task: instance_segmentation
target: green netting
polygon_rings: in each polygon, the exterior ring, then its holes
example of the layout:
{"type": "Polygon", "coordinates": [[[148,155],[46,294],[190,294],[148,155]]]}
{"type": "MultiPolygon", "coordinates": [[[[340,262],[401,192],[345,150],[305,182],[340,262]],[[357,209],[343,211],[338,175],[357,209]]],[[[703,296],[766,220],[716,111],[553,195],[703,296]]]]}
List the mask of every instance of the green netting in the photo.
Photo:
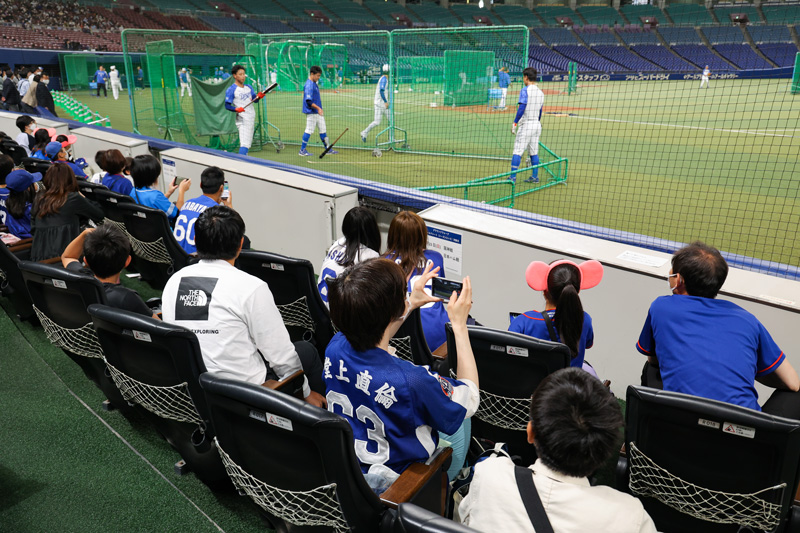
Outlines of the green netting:
{"type": "Polygon", "coordinates": [[[495,70],[495,53],[487,51],[450,50],[445,50],[444,55],[445,76],[444,77],[445,103],[454,106],[467,106],[488,103],[488,90],[491,86],[495,70]]]}
{"type": "Polygon", "coordinates": [[[72,54],[63,54],[59,55],[59,59],[61,70],[63,74],[62,85],[65,89],[72,91],[85,89],[89,88],[89,82],[94,80],[94,75],[100,65],[104,66],[107,73],[110,69],[110,65],[114,65],[119,73],[121,82],[124,88],[126,81],[126,70],[124,62],[117,56],[111,56],[102,54],[84,53],[76,53],[72,54]]]}
{"type": "Polygon", "coordinates": [[[203,81],[197,78],[192,78],[194,115],[196,126],[196,132],[198,136],[216,136],[237,134],[234,114],[226,111],[224,107],[225,90],[233,83],[233,78],[229,78],[225,81],[218,83],[210,81],[203,81]]]}
{"type": "Polygon", "coordinates": [[[394,75],[395,87],[399,90],[433,93],[444,90],[444,82],[445,72],[443,56],[422,56],[418,57],[401,56],[396,59],[396,71],[394,75]]]}
{"type": "Polygon", "coordinates": [[[793,74],[791,88],[791,94],[800,94],[800,53],[796,54],[796,59],[793,74]]]}

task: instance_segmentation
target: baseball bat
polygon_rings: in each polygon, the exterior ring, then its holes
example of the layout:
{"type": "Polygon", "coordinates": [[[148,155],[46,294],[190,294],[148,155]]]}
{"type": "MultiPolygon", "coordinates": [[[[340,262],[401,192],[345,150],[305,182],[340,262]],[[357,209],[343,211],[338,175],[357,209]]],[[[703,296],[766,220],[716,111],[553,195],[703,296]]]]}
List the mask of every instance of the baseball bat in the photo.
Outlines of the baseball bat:
{"type": "Polygon", "coordinates": [[[334,146],[349,129],[349,127],[348,126],[339,136],[336,140],[332,143],[320,154],[319,158],[322,159],[334,146]]]}

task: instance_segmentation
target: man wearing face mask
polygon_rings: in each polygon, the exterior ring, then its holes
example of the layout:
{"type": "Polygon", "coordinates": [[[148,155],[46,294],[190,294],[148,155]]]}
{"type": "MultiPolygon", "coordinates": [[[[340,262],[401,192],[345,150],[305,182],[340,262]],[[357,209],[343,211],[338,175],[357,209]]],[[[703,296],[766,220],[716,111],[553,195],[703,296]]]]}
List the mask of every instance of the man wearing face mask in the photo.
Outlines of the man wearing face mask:
{"type": "Polygon", "coordinates": [[[36,88],[36,99],[39,106],[44,107],[54,115],[57,116],[53,99],[48,86],[49,82],[49,75],[46,73],[41,73],[40,80],[36,88]]]}
{"type": "Polygon", "coordinates": [[[729,266],[717,249],[698,241],[679,250],[674,254],[668,279],[671,295],[658,297],[651,305],[636,347],[638,351],[649,358],[642,375],[642,385],[721,401],[789,418],[800,419],[800,378],[784,354],[757,318],[733,302],[715,299],[727,276],[729,266]],[[762,384],[776,389],[762,407],[758,405],[758,397],[754,384],[756,380],[762,384]],[[658,370],[664,386],[659,386],[658,370]]]}

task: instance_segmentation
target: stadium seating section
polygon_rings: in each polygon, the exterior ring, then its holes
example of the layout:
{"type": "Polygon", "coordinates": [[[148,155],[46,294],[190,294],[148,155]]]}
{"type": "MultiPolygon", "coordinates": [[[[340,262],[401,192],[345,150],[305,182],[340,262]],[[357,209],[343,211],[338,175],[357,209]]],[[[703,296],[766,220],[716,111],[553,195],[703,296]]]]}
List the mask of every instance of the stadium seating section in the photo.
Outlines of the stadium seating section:
{"type": "MultiPolygon", "coordinates": [[[[266,2],[191,0],[149,0],[138,5],[131,0],[80,0],[75,6],[84,22],[72,22],[45,32],[6,21],[0,28],[0,47],[60,50],[69,49],[77,42],[84,49],[121,52],[119,30],[126,28],[262,33],[391,31],[410,26],[469,27],[473,26],[524,25],[531,28],[529,64],[544,72],[564,72],[569,61],[576,61],[580,71],[696,71],[707,63],[715,71],[793,66],[799,43],[796,24],[800,24],[800,5],[766,4],[758,8],[748,4],[719,4],[711,10],[700,4],[672,4],[662,10],[653,5],[624,5],[618,10],[608,6],[580,6],[575,11],[564,5],[538,5],[532,10],[522,5],[497,4],[490,9],[482,9],[475,3],[450,3],[448,9],[431,0],[402,6],[394,1],[370,0],[277,0],[266,2]],[[746,13],[751,23],[747,27],[730,24],[730,13],[746,13]],[[573,27],[565,27],[557,21],[561,17],[569,17],[573,27]],[[643,24],[642,17],[657,18],[658,25],[643,24]]],[[[353,43],[350,60],[365,66],[383,64],[386,60],[379,51],[363,49],[353,43]]],[[[175,39],[180,50],[204,53],[225,49],[224,43],[209,45],[187,37],[175,39]]],[[[448,46],[446,42],[431,43],[431,54],[438,55],[448,46]]]]}

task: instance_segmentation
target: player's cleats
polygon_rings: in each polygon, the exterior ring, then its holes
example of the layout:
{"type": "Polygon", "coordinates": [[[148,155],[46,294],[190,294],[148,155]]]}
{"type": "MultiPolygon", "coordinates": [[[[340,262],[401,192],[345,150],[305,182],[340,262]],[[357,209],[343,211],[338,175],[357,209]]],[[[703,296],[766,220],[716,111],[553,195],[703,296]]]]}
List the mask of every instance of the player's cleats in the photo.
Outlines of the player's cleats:
{"type": "Polygon", "coordinates": [[[361,138],[362,142],[366,143],[367,141],[367,139],[365,135],[361,135],[361,138]]]}
{"type": "Polygon", "coordinates": [[[539,178],[537,177],[532,176],[525,180],[526,183],[539,183],[539,178]]]}
{"type": "Polygon", "coordinates": [[[307,156],[312,156],[313,154],[304,149],[300,150],[298,155],[306,157],[307,156]]]}
{"type": "Polygon", "coordinates": [[[328,154],[338,154],[339,152],[335,150],[332,149],[328,151],[328,154]]]}
{"type": "Polygon", "coordinates": [[[510,176],[506,179],[509,179],[507,180],[513,183],[516,183],[516,176],[510,176]]]}

